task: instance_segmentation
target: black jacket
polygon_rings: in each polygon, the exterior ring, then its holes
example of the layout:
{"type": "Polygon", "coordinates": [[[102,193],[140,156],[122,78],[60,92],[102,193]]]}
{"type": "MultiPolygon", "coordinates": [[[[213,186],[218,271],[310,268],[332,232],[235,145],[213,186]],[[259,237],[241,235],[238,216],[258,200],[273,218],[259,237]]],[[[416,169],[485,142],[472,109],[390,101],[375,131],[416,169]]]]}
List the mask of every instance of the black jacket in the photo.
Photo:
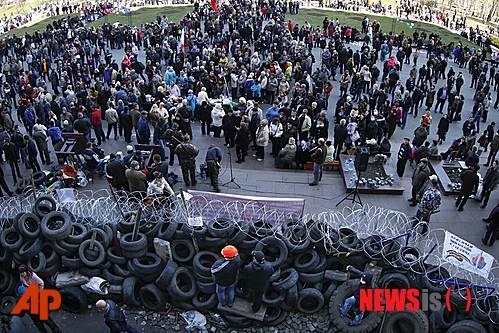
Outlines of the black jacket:
{"type": "Polygon", "coordinates": [[[270,282],[270,278],[274,272],[273,268],[270,264],[266,262],[262,264],[257,263],[252,261],[241,270],[241,276],[244,282],[245,288],[252,289],[250,290],[265,292],[270,282]]]}
{"type": "Polygon", "coordinates": [[[236,257],[229,261],[224,259],[220,259],[215,262],[211,268],[211,272],[215,283],[223,287],[227,287],[232,285],[237,282],[241,260],[238,254],[236,257]]]}
{"type": "Polygon", "coordinates": [[[114,159],[109,161],[106,167],[106,170],[107,174],[113,178],[112,181],[113,186],[117,186],[124,185],[127,183],[127,179],[125,175],[126,167],[122,160],[114,159]]]}
{"type": "Polygon", "coordinates": [[[467,169],[462,173],[460,177],[462,181],[461,194],[466,195],[470,195],[476,191],[478,187],[479,183],[479,178],[476,172],[471,169],[467,169]]]}

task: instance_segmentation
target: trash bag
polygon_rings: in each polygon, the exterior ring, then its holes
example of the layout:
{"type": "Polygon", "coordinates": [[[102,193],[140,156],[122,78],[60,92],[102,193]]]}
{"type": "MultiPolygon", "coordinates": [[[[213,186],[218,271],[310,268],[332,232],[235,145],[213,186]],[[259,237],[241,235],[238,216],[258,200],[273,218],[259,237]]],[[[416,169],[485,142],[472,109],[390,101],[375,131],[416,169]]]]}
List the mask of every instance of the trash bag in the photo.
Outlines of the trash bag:
{"type": "Polygon", "coordinates": [[[181,313],[182,318],[186,321],[187,325],[185,328],[187,331],[192,332],[198,330],[203,333],[208,332],[205,326],[207,322],[206,317],[202,314],[199,312],[195,310],[190,310],[192,311],[188,311],[181,313]]]}
{"type": "Polygon", "coordinates": [[[81,288],[85,291],[89,293],[95,293],[101,295],[107,295],[109,292],[108,287],[109,289],[110,284],[109,282],[99,277],[92,277],[89,281],[89,282],[81,286],[81,288]]]}

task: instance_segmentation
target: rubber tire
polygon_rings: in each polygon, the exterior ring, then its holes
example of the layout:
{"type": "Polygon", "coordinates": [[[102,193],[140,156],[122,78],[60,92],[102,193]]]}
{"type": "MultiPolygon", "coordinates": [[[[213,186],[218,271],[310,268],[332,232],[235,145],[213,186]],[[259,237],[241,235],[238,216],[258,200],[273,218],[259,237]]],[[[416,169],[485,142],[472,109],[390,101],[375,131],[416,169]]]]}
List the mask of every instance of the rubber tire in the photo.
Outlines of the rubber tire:
{"type": "Polygon", "coordinates": [[[290,307],[294,309],[295,309],[298,301],[298,288],[297,284],[296,284],[291,287],[291,288],[287,290],[286,295],[285,304],[290,307]]]}
{"type": "Polygon", "coordinates": [[[282,271],[278,280],[272,283],[272,287],[277,290],[287,290],[294,286],[298,281],[299,275],[297,271],[293,268],[289,268],[282,271]]]}
{"type": "Polygon", "coordinates": [[[379,288],[386,289],[408,289],[412,286],[410,286],[410,282],[406,275],[405,275],[401,273],[389,273],[381,276],[377,283],[379,288]]]}
{"type": "Polygon", "coordinates": [[[171,253],[174,260],[182,264],[186,264],[190,262],[191,262],[194,257],[195,253],[195,249],[193,244],[191,240],[183,239],[179,240],[175,240],[171,242],[171,253]],[[186,248],[187,252],[187,255],[181,255],[179,252],[179,248],[180,248],[182,247],[186,248]]]}
{"type": "Polygon", "coordinates": [[[229,238],[233,232],[235,227],[234,223],[231,220],[223,218],[218,218],[220,219],[213,220],[209,222],[207,226],[207,230],[210,235],[214,237],[223,238],[229,238]]]}
{"type": "Polygon", "coordinates": [[[258,242],[255,248],[256,251],[263,251],[267,259],[266,262],[268,262],[271,266],[275,268],[280,267],[284,263],[288,256],[288,249],[285,243],[280,239],[276,237],[272,236],[267,236],[258,242]],[[265,253],[268,248],[277,248],[279,251],[279,256],[274,260],[269,260],[268,258],[269,256],[265,253]]]}
{"type": "Polygon", "coordinates": [[[359,240],[356,234],[352,229],[344,227],[343,227],[338,230],[339,232],[339,250],[343,252],[351,252],[356,250],[359,243],[359,240]]]}
{"type": "Polygon", "coordinates": [[[133,268],[134,271],[141,275],[147,275],[157,277],[161,271],[163,267],[163,263],[161,258],[154,253],[150,252],[144,256],[140,258],[136,258],[132,259],[129,263],[133,268]]]}
{"type": "Polygon", "coordinates": [[[192,300],[192,305],[199,311],[206,311],[214,309],[217,307],[218,303],[217,295],[215,293],[207,294],[198,291],[194,298],[192,300]]]}
{"type": "Polygon", "coordinates": [[[298,272],[302,272],[306,273],[308,272],[312,272],[319,263],[320,259],[320,258],[317,252],[313,249],[310,249],[306,251],[297,255],[294,260],[294,267],[298,272]]]}
{"type": "Polygon", "coordinates": [[[428,289],[430,292],[445,293],[447,289],[446,285],[443,283],[430,282],[429,277],[433,280],[446,280],[450,278],[449,272],[442,266],[430,266],[426,268],[426,273],[421,275],[420,276],[420,284],[422,289],[428,289]]]}
{"type": "Polygon", "coordinates": [[[111,271],[114,275],[126,278],[126,277],[130,276],[130,272],[129,272],[127,267],[126,264],[120,265],[116,264],[112,264],[111,271]]]}
{"type": "Polygon", "coordinates": [[[17,229],[24,239],[33,239],[38,238],[41,232],[40,221],[38,216],[32,213],[25,213],[18,219],[17,224],[17,229]]]}
{"type": "Polygon", "coordinates": [[[58,211],[53,211],[44,216],[41,221],[41,232],[44,237],[49,240],[60,240],[64,239],[70,235],[72,228],[72,221],[69,215],[66,213],[58,211]],[[54,223],[54,220],[57,220],[59,225],[59,221],[62,221],[62,226],[57,225],[57,229],[51,229],[48,224],[54,223]]]}
{"type": "Polygon", "coordinates": [[[479,323],[472,320],[463,320],[457,322],[451,326],[447,329],[446,333],[487,333],[487,331],[483,325],[479,323]]]}
{"type": "Polygon", "coordinates": [[[199,251],[193,258],[193,272],[197,275],[203,276],[211,278],[211,267],[214,262],[220,258],[220,256],[212,252],[208,251],[199,251]]]}
{"type": "Polygon", "coordinates": [[[192,299],[195,295],[197,291],[197,286],[196,281],[191,271],[184,267],[178,267],[173,276],[170,284],[168,287],[168,292],[171,296],[173,298],[180,300],[184,300],[186,301],[192,299]],[[179,284],[181,278],[187,278],[190,289],[186,290],[183,289],[183,285],[179,284]]]}
{"type": "Polygon", "coordinates": [[[162,292],[156,285],[152,284],[148,284],[139,289],[139,293],[142,304],[147,308],[152,311],[159,311],[164,310],[166,304],[166,300],[165,296],[162,292]]]}
{"type": "Polygon", "coordinates": [[[109,246],[111,242],[111,241],[108,234],[107,235],[106,231],[100,228],[93,228],[89,230],[88,230],[87,234],[89,239],[90,239],[95,231],[96,235],[95,240],[103,245],[106,250],[109,246]]]}
{"type": "Polygon", "coordinates": [[[60,294],[61,294],[62,308],[66,311],[77,314],[80,314],[88,310],[88,301],[86,293],[82,289],[78,287],[66,287],[59,290],[60,294]]]}
{"type": "Polygon", "coordinates": [[[382,243],[385,238],[383,236],[377,235],[372,235],[363,241],[363,250],[367,257],[373,260],[381,260],[382,258],[382,250],[383,246],[382,243]]]}
{"type": "Polygon", "coordinates": [[[106,252],[107,254],[107,260],[114,264],[120,265],[124,265],[127,263],[127,259],[125,257],[121,256],[118,255],[113,252],[116,249],[113,247],[109,247],[106,252]]]}
{"type": "Polygon", "coordinates": [[[298,310],[303,313],[310,314],[316,313],[322,309],[324,305],[324,298],[321,292],[314,288],[305,288],[298,292],[298,301],[296,306],[298,310]],[[314,307],[309,308],[305,306],[307,301],[310,301],[312,298],[316,303],[314,307]]]}
{"type": "Polygon", "coordinates": [[[6,315],[10,315],[11,312],[17,303],[17,301],[15,297],[11,296],[5,296],[0,299],[0,313],[6,315]]]}
{"type": "Polygon", "coordinates": [[[197,280],[196,282],[199,292],[207,294],[215,293],[216,287],[215,283],[213,281],[211,282],[204,282],[197,280]]]}
{"type": "Polygon", "coordinates": [[[14,252],[18,251],[21,246],[23,245],[24,241],[23,237],[17,232],[17,230],[12,227],[11,227],[4,229],[0,235],[0,244],[3,248],[9,252],[14,252]]]}
{"type": "Polygon", "coordinates": [[[46,269],[47,265],[47,261],[46,257],[44,253],[40,251],[39,253],[29,259],[27,263],[28,267],[30,267],[34,273],[40,274],[41,273],[46,269]]]}
{"type": "Polygon", "coordinates": [[[104,246],[96,241],[94,242],[94,246],[96,246],[98,254],[97,258],[92,260],[92,259],[87,258],[86,255],[87,255],[85,250],[91,245],[92,241],[93,240],[89,239],[81,243],[78,252],[79,257],[84,265],[88,266],[89,267],[96,267],[103,263],[106,257],[106,252],[104,246]]]}
{"type": "Polygon", "coordinates": [[[103,269],[101,275],[101,277],[107,281],[112,285],[122,285],[123,281],[124,281],[125,277],[117,275],[112,272],[108,269],[103,269]]]}
{"type": "Polygon", "coordinates": [[[275,327],[279,325],[284,322],[287,318],[288,314],[288,312],[281,308],[275,307],[267,307],[267,310],[265,316],[263,320],[263,325],[268,326],[275,327]],[[277,311],[275,312],[273,314],[273,311],[277,311]]]}
{"type": "Polygon", "coordinates": [[[37,215],[38,217],[42,218],[46,215],[57,210],[57,204],[56,202],[52,197],[48,196],[40,196],[35,200],[33,208],[33,213],[37,215]]]}
{"type": "Polygon", "coordinates": [[[383,312],[372,312],[365,314],[360,325],[356,326],[350,326],[351,320],[341,315],[340,308],[346,298],[352,296],[359,288],[360,282],[359,278],[354,280],[350,280],[337,287],[330,300],[329,307],[329,317],[337,331],[352,333],[367,333],[376,329],[382,320],[383,312]]]}
{"type": "Polygon", "coordinates": [[[82,265],[82,261],[78,258],[73,258],[65,256],[61,256],[61,267],[71,270],[78,270],[82,265]]]}
{"type": "Polygon", "coordinates": [[[123,302],[128,305],[137,307],[140,306],[141,302],[139,294],[139,290],[138,279],[134,277],[127,277],[123,282],[122,286],[123,298],[123,302]]]}
{"type": "Polygon", "coordinates": [[[17,255],[18,253],[19,258],[27,262],[28,260],[37,254],[41,252],[42,246],[42,241],[39,239],[35,239],[33,240],[29,240],[23,243],[23,244],[19,249],[17,255]]]}
{"type": "Polygon", "coordinates": [[[138,238],[133,241],[131,239],[133,235],[131,234],[133,233],[128,233],[121,236],[120,241],[120,247],[123,252],[133,253],[134,252],[140,252],[147,248],[147,238],[144,234],[139,232],[137,235],[138,238]]]}
{"type": "Polygon", "coordinates": [[[88,230],[86,226],[80,223],[73,223],[71,232],[70,234],[64,241],[70,244],[80,244],[87,238],[88,234],[88,230]]]}
{"type": "Polygon", "coordinates": [[[157,278],[155,282],[158,287],[162,290],[167,291],[169,284],[170,284],[175,272],[176,271],[178,267],[177,263],[172,260],[169,260],[163,269],[163,270],[157,278]]]}
{"type": "Polygon", "coordinates": [[[175,222],[171,221],[167,223],[166,222],[162,223],[158,230],[157,235],[160,239],[166,240],[168,241],[172,240],[172,239],[175,234],[176,229],[177,231],[178,222],[175,222]]]}
{"type": "Polygon", "coordinates": [[[279,291],[272,288],[268,288],[265,292],[262,297],[262,302],[267,305],[269,306],[273,306],[277,307],[278,306],[285,301],[286,294],[286,290],[279,290],[279,291]]]}
{"type": "Polygon", "coordinates": [[[391,312],[387,314],[383,327],[383,333],[398,333],[402,332],[421,333],[429,333],[429,321],[427,316],[422,310],[418,310],[414,312],[408,311],[403,311],[391,312]],[[399,326],[402,322],[404,326],[399,326]],[[407,323],[408,320],[411,324],[407,323]]]}

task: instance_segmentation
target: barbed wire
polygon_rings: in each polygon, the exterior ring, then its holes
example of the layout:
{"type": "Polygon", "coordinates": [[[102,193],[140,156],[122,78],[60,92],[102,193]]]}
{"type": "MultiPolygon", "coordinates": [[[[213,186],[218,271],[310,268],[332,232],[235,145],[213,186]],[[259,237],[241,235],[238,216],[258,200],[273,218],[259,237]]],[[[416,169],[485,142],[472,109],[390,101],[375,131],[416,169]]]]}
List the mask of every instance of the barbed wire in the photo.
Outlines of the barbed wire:
{"type": "MultiPolygon", "coordinates": [[[[425,235],[415,231],[423,223],[401,212],[371,205],[358,206],[346,206],[340,210],[329,210],[301,217],[285,211],[271,210],[261,203],[234,200],[229,202],[214,200],[199,195],[185,200],[181,197],[149,197],[143,193],[118,191],[102,190],[92,190],[74,191],[74,201],[60,202],[56,194],[49,194],[58,202],[59,208],[72,216],[75,220],[93,227],[105,224],[117,224],[124,219],[127,212],[142,210],[142,217],[158,222],[167,221],[187,224],[190,217],[208,216],[212,219],[227,219],[250,240],[258,240],[265,236],[286,237],[296,243],[296,247],[307,238],[323,248],[328,255],[347,256],[362,253],[374,260],[383,261],[387,266],[400,267],[400,249],[411,249],[413,261],[402,268],[419,276],[425,276],[431,281],[436,281],[435,270],[448,272],[448,276],[442,276],[442,285],[447,288],[453,288],[455,297],[466,299],[467,295],[463,283],[471,284],[488,288],[470,287],[472,300],[476,303],[477,311],[488,315],[492,323],[499,323],[499,308],[489,304],[497,304],[499,297],[495,290],[499,282],[498,275],[499,265],[495,262],[487,279],[483,277],[451,264],[442,257],[445,229],[438,228],[432,229],[425,235]],[[348,248],[353,236],[359,238],[361,246],[348,248]],[[374,244],[377,251],[372,257],[367,247],[374,244]]],[[[16,214],[32,211],[35,199],[32,189],[26,189],[21,197],[0,198],[0,230],[11,224],[16,214]]],[[[36,196],[48,195],[41,191],[37,191],[36,196]]]]}

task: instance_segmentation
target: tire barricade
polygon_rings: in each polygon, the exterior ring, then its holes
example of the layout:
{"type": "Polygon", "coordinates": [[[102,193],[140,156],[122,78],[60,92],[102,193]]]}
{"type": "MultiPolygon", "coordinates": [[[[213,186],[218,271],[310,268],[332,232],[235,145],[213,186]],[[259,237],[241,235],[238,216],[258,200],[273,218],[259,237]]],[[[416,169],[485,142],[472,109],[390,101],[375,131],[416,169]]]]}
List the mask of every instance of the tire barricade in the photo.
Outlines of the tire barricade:
{"type": "MultiPolygon", "coordinates": [[[[285,321],[289,310],[311,315],[328,308],[331,323],[339,333],[372,332],[383,322],[383,332],[485,332],[499,329],[499,309],[497,296],[478,291],[474,292],[472,310],[468,314],[463,309],[464,293],[453,292],[451,313],[444,311],[426,313],[421,311],[389,313],[383,321],[383,313],[366,313],[359,326],[350,326],[351,316],[340,315],[340,305],[358,289],[359,280],[345,272],[348,265],[361,270],[370,262],[383,269],[375,288],[421,288],[444,295],[451,282],[457,279],[456,269],[440,262],[437,254],[428,250],[435,240],[411,234],[409,238],[398,238],[412,221],[401,213],[369,207],[361,211],[351,208],[342,212],[326,212],[301,219],[280,216],[276,213],[267,220],[242,221],[241,217],[219,217],[205,223],[203,227],[192,227],[187,224],[187,215],[177,202],[146,206],[139,197],[124,199],[121,195],[117,200],[123,213],[109,212],[117,207],[110,204],[103,215],[91,215],[86,207],[103,207],[110,200],[88,197],[75,204],[58,204],[51,196],[39,196],[33,204],[19,205],[22,209],[9,211],[10,215],[1,214],[0,255],[0,312],[7,314],[14,304],[18,281],[16,273],[10,269],[10,263],[27,264],[51,286],[57,273],[72,270],[89,277],[99,276],[110,283],[113,297],[130,306],[143,306],[152,311],[160,311],[169,303],[180,309],[215,310],[218,304],[209,267],[218,259],[221,248],[228,244],[237,245],[243,264],[248,263],[253,249],[263,251],[267,260],[276,270],[269,288],[262,298],[268,309],[263,324],[222,311],[226,323],[235,328],[251,327],[260,324],[274,327],[285,321]],[[172,259],[166,261],[156,254],[153,241],[156,237],[170,242],[172,259]],[[133,238],[133,225],[140,206],[137,236],[133,238]],[[103,216],[113,217],[102,223],[103,216]]],[[[88,306],[90,296],[77,286],[61,288],[64,310],[81,314],[88,306]]],[[[201,209],[199,203],[190,207],[191,215],[200,214],[201,209]]],[[[209,203],[209,209],[221,209],[218,203],[209,203]]],[[[467,274],[461,274],[460,280],[472,281],[467,274]]],[[[234,206],[222,208],[234,215],[234,206]]]]}

